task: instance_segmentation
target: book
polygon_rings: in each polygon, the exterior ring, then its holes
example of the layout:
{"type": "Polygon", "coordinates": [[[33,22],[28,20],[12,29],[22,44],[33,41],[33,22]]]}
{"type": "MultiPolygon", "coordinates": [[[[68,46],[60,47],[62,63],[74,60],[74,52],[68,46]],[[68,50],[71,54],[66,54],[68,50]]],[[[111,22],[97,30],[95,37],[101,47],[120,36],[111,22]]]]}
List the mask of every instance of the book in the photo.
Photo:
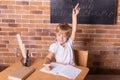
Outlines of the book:
{"type": "Polygon", "coordinates": [[[79,75],[82,70],[71,65],[65,65],[57,63],[52,62],[51,65],[52,69],[50,70],[46,70],[44,67],[39,70],[46,73],[50,73],[56,75],[63,76],[70,79],[74,79],[79,75]]]}
{"type": "Polygon", "coordinates": [[[28,67],[22,66],[18,68],[11,72],[8,76],[8,80],[25,80],[28,76],[32,74],[32,71],[33,73],[35,69],[30,67],[28,67]]]}

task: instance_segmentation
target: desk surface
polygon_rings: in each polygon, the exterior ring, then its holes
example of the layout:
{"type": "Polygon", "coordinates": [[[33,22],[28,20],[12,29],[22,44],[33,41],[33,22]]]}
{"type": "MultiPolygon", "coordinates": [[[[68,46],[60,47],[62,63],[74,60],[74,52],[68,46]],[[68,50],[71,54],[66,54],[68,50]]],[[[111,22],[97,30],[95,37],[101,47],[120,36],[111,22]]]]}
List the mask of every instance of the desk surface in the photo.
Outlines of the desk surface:
{"type": "MultiPolygon", "coordinates": [[[[42,69],[43,59],[37,59],[33,60],[33,61],[30,67],[37,69],[25,80],[68,80],[70,79],[61,76],[50,74],[42,72],[40,71],[41,67],[42,69]]],[[[3,80],[8,80],[8,76],[12,71],[21,66],[22,66],[21,62],[19,61],[15,63],[6,69],[4,71],[0,72],[0,79],[3,80]]],[[[84,80],[84,79],[87,74],[89,70],[88,68],[80,66],[76,66],[81,69],[82,69],[82,72],[77,76],[75,80],[84,80]]]]}

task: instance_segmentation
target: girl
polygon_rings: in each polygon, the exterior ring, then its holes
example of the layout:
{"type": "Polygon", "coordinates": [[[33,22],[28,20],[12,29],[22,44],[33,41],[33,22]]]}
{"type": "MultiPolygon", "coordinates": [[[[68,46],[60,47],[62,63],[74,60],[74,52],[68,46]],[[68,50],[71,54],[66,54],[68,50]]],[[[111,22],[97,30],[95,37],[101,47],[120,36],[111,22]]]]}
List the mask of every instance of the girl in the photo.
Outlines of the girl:
{"type": "Polygon", "coordinates": [[[72,27],[65,23],[63,24],[59,24],[56,29],[56,42],[50,45],[49,49],[49,53],[48,54],[45,58],[44,63],[45,68],[48,70],[52,69],[51,68],[50,63],[53,59],[54,57],[56,61],[56,62],[64,64],[75,65],[73,52],[72,48],[73,46],[73,42],[75,38],[76,29],[77,25],[77,16],[80,10],[79,3],[75,6],[75,7],[72,12],[72,27]]]}

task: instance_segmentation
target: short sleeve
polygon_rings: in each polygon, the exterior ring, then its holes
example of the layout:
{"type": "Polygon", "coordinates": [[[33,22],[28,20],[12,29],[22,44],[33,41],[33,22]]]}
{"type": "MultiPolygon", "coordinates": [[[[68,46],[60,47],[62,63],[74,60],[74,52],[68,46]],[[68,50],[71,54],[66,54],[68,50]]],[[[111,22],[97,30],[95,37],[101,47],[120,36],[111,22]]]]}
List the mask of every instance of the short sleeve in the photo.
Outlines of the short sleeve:
{"type": "Polygon", "coordinates": [[[49,50],[51,52],[55,53],[56,48],[55,50],[55,44],[54,43],[50,45],[49,50]]]}
{"type": "Polygon", "coordinates": [[[70,43],[71,47],[74,43],[75,42],[71,39],[69,39],[68,42],[69,45],[70,43]]]}

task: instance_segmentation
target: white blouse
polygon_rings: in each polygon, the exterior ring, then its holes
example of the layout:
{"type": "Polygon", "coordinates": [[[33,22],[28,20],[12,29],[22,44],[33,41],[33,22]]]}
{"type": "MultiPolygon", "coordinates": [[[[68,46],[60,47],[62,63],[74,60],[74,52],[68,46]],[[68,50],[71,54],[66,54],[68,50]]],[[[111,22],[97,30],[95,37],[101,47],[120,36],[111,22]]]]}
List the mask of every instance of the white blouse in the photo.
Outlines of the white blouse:
{"type": "Polygon", "coordinates": [[[50,45],[49,50],[49,51],[54,53],[56,61],[57,62],[65,64],[75,65],[73,51],[72,46],[73,48],[73,40],[69,39],[65,44],[65,47],[64,47],[57,42],[54,43],[50,45]]]}

